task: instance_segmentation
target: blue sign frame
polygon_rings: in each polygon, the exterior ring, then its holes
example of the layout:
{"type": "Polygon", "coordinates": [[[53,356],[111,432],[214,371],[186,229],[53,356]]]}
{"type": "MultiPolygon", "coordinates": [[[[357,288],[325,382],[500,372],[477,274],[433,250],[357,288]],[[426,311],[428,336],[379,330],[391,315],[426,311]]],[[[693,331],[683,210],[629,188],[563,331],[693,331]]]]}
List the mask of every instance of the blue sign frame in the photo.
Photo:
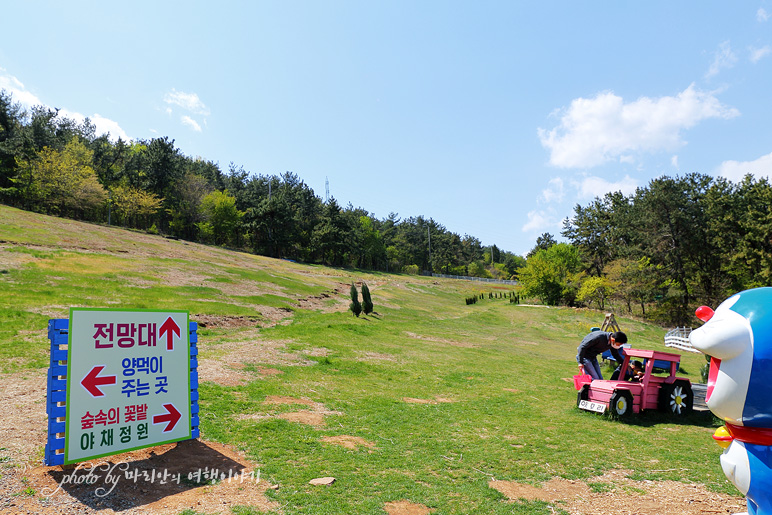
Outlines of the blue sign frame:
{"type": "MultiPolygon", "coordinates": [[[[50,319],[48,329],[48,335],[51,345],[50,361],[47,380],[47,398],[46,409],[48,417],[48,435],[44,455],[44,464],[48,466],[63,465],[65,440],[64,436],[66,425],[66,410],[67,372],[69,319],[50,319]]],[[[189,322],[190,360],[190,369],[191,431],[192,439],[199,438],[199,405],[197,359],[198,350],[197,345],[197,322],[189,322]]]]}

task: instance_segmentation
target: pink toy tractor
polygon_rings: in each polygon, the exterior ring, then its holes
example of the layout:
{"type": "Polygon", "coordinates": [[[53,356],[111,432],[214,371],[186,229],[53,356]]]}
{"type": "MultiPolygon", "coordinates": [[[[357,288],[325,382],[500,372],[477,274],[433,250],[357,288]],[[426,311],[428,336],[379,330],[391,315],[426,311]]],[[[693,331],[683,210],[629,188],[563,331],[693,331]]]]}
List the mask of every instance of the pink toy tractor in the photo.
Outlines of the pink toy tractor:
{"type": "Polygon", "coordinates": [[[677,417],[684,416],[692,411],[693,403],[693,394],[689,379],[675,376],[680,362],[680,355],[665,352],[635,349],[626,349],[619,380],[579,380],[576,385],[578,390],[577,404],[580,409],[601,413],[608,411],[619,418],[626,418],[631,414],[654,409],[667,412],[677,417]],[[642,377],[638,381],[624,380],[632,358],[640,358],[644,360],[644,368],[642,377]],[[669,368],[669,373],[667,377],[653,374],[655,368],[669,368]]]}

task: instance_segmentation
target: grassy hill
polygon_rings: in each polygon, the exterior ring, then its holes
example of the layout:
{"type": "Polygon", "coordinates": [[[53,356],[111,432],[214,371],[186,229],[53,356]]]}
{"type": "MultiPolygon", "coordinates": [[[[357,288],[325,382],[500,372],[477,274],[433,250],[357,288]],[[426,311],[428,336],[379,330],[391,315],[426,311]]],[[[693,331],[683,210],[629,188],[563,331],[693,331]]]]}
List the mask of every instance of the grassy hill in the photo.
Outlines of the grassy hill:
{"type": "MultiPolygon", "coordinates": [[[[516,306],[503,299],[486,299],[468,307],[463,299],[474,292],[509,291],[480,283],[342,270],[298,264],[122,230],[48,217],[0,206],[0,369],[7,377],[44,375],[48,360],[47,320],[67,317],[69,307],[101,307],[182,309],[200,323],[201,437],[240,449],[259,465],[262,476],[280,487],[266,494],[286,513],[381,513],[393,502],[409,502],[444,513],[554,513],[561,503],[532,500],[511,501],[491,486],[496,479],[538,485],[555,477],[584,482],[598,495],[636,496],[635,488],[596,479],[606,472],[620,470],[631,480],[682,481],[704,485],[706,491],[735,495],[718,465],[719,448],[709,438],[718,423],[709,413],[696,413],[678,423],[654,412],[622,423],[578,410],[570,377],[577,372],[574,357],[579,339],[603,320],[603,313],[589,310],[516,306]],[[356,319],[347,311],[349,283],[361,281],[369,284],[377,314],[356,319]],[[310,486],[308,480],[329,475],[338,479],[331,487],[310,486]]],[[[635,347],[663,350],[663,328],[616,316],[635,347]]],[[[704,359],[698,355],[685,355],[683,372],[696,383],[704,359]]]]}

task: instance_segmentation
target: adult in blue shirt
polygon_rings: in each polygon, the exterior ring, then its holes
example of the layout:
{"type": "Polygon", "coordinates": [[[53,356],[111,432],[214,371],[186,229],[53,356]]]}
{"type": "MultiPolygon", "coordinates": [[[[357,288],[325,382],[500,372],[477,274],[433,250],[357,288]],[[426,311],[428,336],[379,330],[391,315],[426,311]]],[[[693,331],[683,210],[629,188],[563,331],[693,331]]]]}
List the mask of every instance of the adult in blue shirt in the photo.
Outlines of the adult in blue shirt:
{"type": "Polygon", "coordinates": [[[614,358],[618,363],[622,363],[623,358],[619,351],[623,344],[627,343],[627,337],[625,333],[620,331],[614,332],[594,331],[585,336],[578,348],[576,359],[579,366],[580,373],[589,375],[594,379],[602,379],[600,366],[597,359],[597,355],[609,350],[614,358]]]}

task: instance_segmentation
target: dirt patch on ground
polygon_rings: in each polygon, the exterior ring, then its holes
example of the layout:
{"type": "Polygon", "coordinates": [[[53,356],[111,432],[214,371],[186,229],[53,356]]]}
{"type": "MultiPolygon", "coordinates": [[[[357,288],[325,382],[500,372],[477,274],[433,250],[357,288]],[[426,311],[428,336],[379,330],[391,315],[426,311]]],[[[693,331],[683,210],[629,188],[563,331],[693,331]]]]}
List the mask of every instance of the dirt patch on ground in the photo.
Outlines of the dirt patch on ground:
{"type": "Polygon", "coordinates": [[[331,350],[324,347],[314,347],[307,351],[304,351],[304,354],[310,357],[315,357],[313,358],[321,357],[325,357],[329,355],[331,350]]]}
{"type": "Polygon", "coordinates": [[[374,443],[366,440],[364,438],[346,435],[341,435],[337,436],[326,436],[321,439],[322,442],[341,446],[348,449],[357,450],[361,447],[365,447],[369,449],[374,449],[376,448],[374,443]]]}
{"type": "Polygon", "coordinates": [[[46,375],[44,371],[29,371],[24,373],[20,373],[0,375],[0,382],[3,386],[0,390],[0,447],[5,448],[0,451],[0,456],[17,463],[24,463],[32,456],[42,456],[42,449],[46,442],[46,430],[48,423],[46,411],[46,375]]]}
{"type": "Polygon", "coordinates": [[[232,296],[255,296],[269,294],[281,294],[281,288],[269,283],[247,280],[238,277],[232,274],[224,280],[212,281],[213,277],[223,278],[224,273],[222,268],[199,262],[194,270],[188,267],[181,269],[174,267],[164,268],[158,263],[153,263],[151,268],[146,265],[137,263],[136,271],[145,273],[152,272],[157,282],[137,282],[134,278],[126,279],[140,287],[152,287],[161,284],[174,287],[192,286],[212,288],[220,291],[223,295],[232,296]]]}
{"type": "Polygon", "coordinates": [[[416,404],[427,404],[434,405],[442,403],[452,403],[456,401],[443,397],[437,396],[433,399],[422,399],[418,398],[404,397],[402,400],[407,403],[416,404]]]}
{"type": "Polygon", "coordinates": [[[277,416],[280,418],[291,422],[295,422],[313,426],[314,427],[322,427],[326,426],[324,415],[306,410],[296,412],[282,413],[277,416]]]}
{"type": "Polygon", "coordinates": [[[316,361],[310,360],[303,354],[296,352],[289,352],[285,350],[288,342],[282,341],[262,339],[257,329],[250,331],[246,331],[238,335],[239,341],[229,341],[225,343],[207,342],[199,342],[198,370],[200,382],[210,381],[225,386],[239,386],[247,383],[255,379],[268,377],[282,373],[277,369],[264,367],[261,365],[306,366],[315,365],[316,361]]]}
{"type": "Polygon", "coordinates": [[[437,402],[429,399],[422,399],[416,398],[404,397],[402,400],[407,403],[416,404],[437,404],[437,402]]]}
{"type": "MultiPolygon", "coordinates": [[[[27,309],[29,312],[36,313],[46,316],[50,319],[63,318],[68,318],[69,314],[69,306],[53,305],[44,306],[32,307],[27,309]]],[[[41,335],[41,337],[46,337],[46,335],[41,335]]]]}
{"type": "Polygon", "coordinates": [[[384,504],[384,509],[388,515],[427,515],[435,511],[424,505],[411,502],[409,501],[403,500],[401,501],[389,502],[384,504]]]}
{"type": "Polygon", "coordinates": [[[541,487],[509,481],[490,481],[489,486],[499,491],[512,501],[516,502],[520,499],[545,501],[574,515],[701,515],[707,513],[733,513],[745,510],[745,503],[741,498],[709,492],[703,485],[684,483],[673,481],[636,481],[628,478],[630,471],[617,470],[592,478],[586,482],[554,478],[541,487]]]}
{"type": "Polygon", "coordinates": [[[267,396],[263,403],[264,404],[299,404],[309,406],[313,406],[314,402],[308,399],[302,399],[286,396],[267,396]]]}
{"type": "Polygon", "coordinates": [[[274,368],[258,367],[256,371],[261,378],[274,376],[279,375],[285,373],[282,371],[274,368]]]}
{"type": "Polygon", "coordinates": [[[244,370],[243,364],[239,363],[233,363],[229,364],[220,362],[213,360],[199,359],[199,365],[198,369],[200,382],[212,382],[224,386],[240,386],[245,384],[254,379],[253,375],[244,370]]]}
{"type": "Polygon", "coordinates": [[[259,326],[263,318],[255,316],[220,316],[201,314],[190,315],[191,321],[197,322],[199,328],[228,328],[255,327],[259,326]]]}
{"type": "Polygon", "coordinates": [[[317,428],[321,428],[326,426],[326,416],[337,415],[342,415],[342,412],[327,409],[324,404],[307,399],[303,399],[286,396],[268,396],[263,402],[264,405],[288,405],[300,404],[308,407],[310,409],[291,412],[278,413],[274,412],[262,413],[242,414],[237,417],[238,420],[264,420],[274,418],[280,418],[291,422],[295,422],[310,425],[317,428]]]}
{"type": "Polygon", "coordinates": [[[0,511],[7,509],[11,513],[62,514],[109,514],[118,513],[122,515],[149,514],[176,514],[187,509],[208,513],[231,513],[232,506],[247,506],[262,511],[274,510],[279,506],[264,495],[267,489],[276,487],[260,477],[259,467],[241,455],[223,445],[197,440],[189,440],[82,463],[77,468],[64,470],[60,467],[22,467],[3,471],[3,480],[0,484],[0,511]],[[17,495],[30,489],[35,493],[17,495]]]}
{"type": "Polygon", "coordinates": [[[277,308],[265,306],[259,306],[259,315],[241,316],[214,315],[200,314],[191,315],[191,321],[195,321],[199,324],[199,328],[222,329],[243,328],[247,327],[258,328],[270,327],[291,321],[293,313],[290,308],[277,308]]]}
{"type": "Polygon", "coordinates": [[[417,339],[422,341],[426,341],[446,344],[457,347],[470,348],[475,348],[479,347],[479,345],[442,338],[430,336],[422,335],[406,331],[405,334],[409,337],[413,339],[417,339]]]}
{"type": "Polygon", "coordinates": [[[385,353],[371,352],[361,352],[362,355],[355,360],[360,362],[383,361],[394,362],[398,362],[398,359],[394,356],[390,354],[385,353]]]}
{"type": "Polygon", "coordinates": [[[13,246],[7,245],[0,245],[0,271],[7,273],[7,270],[23,268],[28,263],[34,260],[34,257],[28,254],[17,252],[10,252],[6,251],[13,246]]]}
{"type": "Polygon", "coordinates": [[[298,299],[298,306],[303,309],[311,309],[327,313],[345,311],[348,309],[348,299],[346,296],[351,286],[345,283],[338,283],[332,290],[323,292],[319,295],[298,299]]]}

